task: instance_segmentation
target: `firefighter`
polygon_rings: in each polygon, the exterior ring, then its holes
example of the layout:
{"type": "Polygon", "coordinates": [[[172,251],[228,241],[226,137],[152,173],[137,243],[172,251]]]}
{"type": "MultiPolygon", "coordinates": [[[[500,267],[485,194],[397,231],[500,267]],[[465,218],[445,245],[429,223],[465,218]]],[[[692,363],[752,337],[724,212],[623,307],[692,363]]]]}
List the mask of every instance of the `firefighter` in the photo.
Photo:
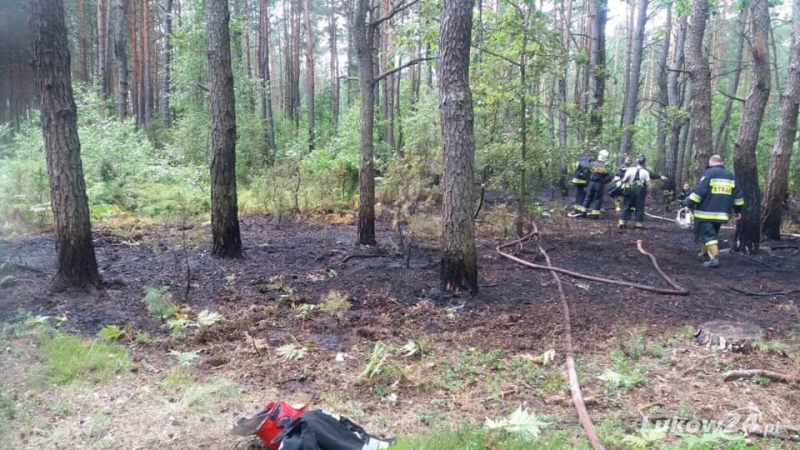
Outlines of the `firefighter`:
{"type": "Polygon", "coordinates": [[[613,175],[606,165],[608,158],[608,151],[604,150],[600,150],[596,161],[591,162],[588,170],[589,174],[589,179],[586,197],[582,206],[581,217],[587,217],[587,213],[592,219],[599,219],[601,214],[601,208],[605,184],[612,180],[613,175]]]}
{"type": "Polygon", "coordinates": [[[627,170],[630,166],[632,161],[630,155],[625,155],[623,162],[617,169],[614,179],[614,186],[609,190],[609,194],[614,200],[616,213],[621,211],[621,209],[623,196],[621,186],[621,180],[627,170]]]}
{"type": "Polygon", "coordinates": [[[713,268],[719,267],[718,233],[722,224],[729,221],[731,209],[734,213],[733,217],[736,222],[741,218],[740,212],[744,202],[742,191],[736,183],[732,173],[725,169],[721,155],[712,155],[709,160],[709,164],[700,180],[690,193],[686,205],[693,210],[696,224],[696,237],[701,241],[701,257],[708,259],[702,263],[704,267],[713,268]]]}
{"type": "Polygon", "coordinates": [[[574,213],[569,215],[572,217],[576,217],[586,212],[586,211],[583,205],[586,195],[586,190],[588,183],[588,172],[590,160],[588,156],[579,156],[576,164],[576,168],[573,174],[572,182],[576,187],[576,195],[574,207],[574,213]]]}
{"type": "Polygon", "coordinates": [[[624,229],[631,214],[631,210],[633,210],[635,222],[635,229],[643,229],[644,225],[644,209],[650,177],[650,173],[645,167],[646,159],[644,155],[639,155],[637,158],[637,166],[628,168],[620,181],[624,193],[622,209],[619,221],[619,228],[624,229]]]}

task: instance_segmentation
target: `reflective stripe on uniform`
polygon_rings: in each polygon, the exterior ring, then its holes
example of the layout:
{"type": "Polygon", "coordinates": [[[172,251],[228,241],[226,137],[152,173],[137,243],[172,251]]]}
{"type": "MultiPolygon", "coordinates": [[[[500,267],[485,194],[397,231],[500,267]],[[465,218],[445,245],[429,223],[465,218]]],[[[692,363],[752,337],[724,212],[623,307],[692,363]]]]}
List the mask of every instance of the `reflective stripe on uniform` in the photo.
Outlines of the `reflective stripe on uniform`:
{"type": "Polygon", "coordinates": [[[718,245],[718,240],[712,240],[704,243],[705,246],[707,247],[713,245],[718,245]]]}
{"type": "Polygon", "coordinates": [[[738,199],[734,200],[734,206],[743,206],[744,204],[744,199],[738,199]]]}
{"type": "Polygon", "coordinates": [[[695,211],[694,215],[696,219],[705,220],[711,220],[727,222],[729,219],[729,214],[726,212],[719,212],[701,211],[697,210],[699,211],[695,211]]]}
{"type": "Polygon", "coordinates": [[[692,192],[689,196],[689,200],[690,200],[696,203],[700,203],[702,200],[702,198],[698,195],[696,193],[692,192]]]}
{"type": "Polygon", "coordinates": [[[572,183],[577,184],[587,184],[588,182],[589,181],[577,178],[573,178],[572,181],[572,183]]]}

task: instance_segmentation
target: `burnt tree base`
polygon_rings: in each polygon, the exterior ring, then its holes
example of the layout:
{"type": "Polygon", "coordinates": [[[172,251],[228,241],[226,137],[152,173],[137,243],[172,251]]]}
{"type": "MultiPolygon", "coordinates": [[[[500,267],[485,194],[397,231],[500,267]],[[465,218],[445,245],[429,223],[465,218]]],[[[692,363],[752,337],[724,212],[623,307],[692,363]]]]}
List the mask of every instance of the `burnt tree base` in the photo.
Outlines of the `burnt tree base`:
{"type": "Polygon", "coordinates": [[[713,349],[726,350],[738,353],[748,353],[752,348],[752,342],[762,338],[763,330],[752,323],[717,320],[705,323],[699,326],[695,336],[698,343],[713,349]]]}
{"type": "Polygon", "coordinates": [[[460,260],[443,257],[441,261],[440,272],[441,288],[445,291],[456,293],[468,289],[472,295],[478,294],[477,266],[469,267],[464,261],[460,260]]]}

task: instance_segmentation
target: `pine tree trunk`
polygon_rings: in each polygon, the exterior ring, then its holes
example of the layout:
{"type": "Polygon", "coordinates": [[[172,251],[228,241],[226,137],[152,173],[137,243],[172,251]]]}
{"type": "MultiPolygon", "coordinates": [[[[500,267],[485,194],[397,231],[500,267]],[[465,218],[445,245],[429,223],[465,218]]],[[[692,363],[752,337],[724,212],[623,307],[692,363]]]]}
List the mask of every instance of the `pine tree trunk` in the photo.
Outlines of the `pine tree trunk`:
{"type": "Polygon", "coordinates": [[[768,239],[779,240],[782,221],[783,203],[786,197],[788,188],[788,175],[792,148],[797,135],[798,105],[800,101],[800,0],[792,0],[792,11],[793,35],[789,57],[788,75],[781,98],[780,115],[776,139],[770,159],[767,183],[763,198],[763,217],[762,230],[768,239]]]}
{"type": "Polygon", "coordinates": [[[314,62],[313,45],[310,14],[310,0],[304,0],[306,39],[306,81],[307,83],[306,96],[308,116],[308,145],[309,151],[314,150],[315,134],[315,79],[314,62]]]}
{"type": "Polygon", "coordinates": [[[100,90],[102,98],[107,100],[110,95],[110,85],[108,61],[108,9],[107,0],[97,0],[97,34],[98,56],[98,68],[100,80],[100,90]]]}
{"type": "Polygon", "coordinates": [[[740,16],[740,22],[736,62],[735,70],[732,75],[730,93],[726,100],[725,106],[716,132],[713,137],[712,146],[712,153],[721,155],[725,158],[725,149],[721,146],[722,138],[723,137],[730,119],[734,99],[737,95],[742,65],[747,19],[747,12],[745,9],[740,16]]]}
{"type": "Polygon", "coordinates": [[[237,189],[235,170],[236,125],[235,118],[235,103],[231,57],[229,26],[230,15],[227,0],[207,0],[206,16],[208,37],[208,55],[211,127],[211,154],[212,250],[214,256],[236,258],[241,256],[242,250],[238,218],[237,189]]]}
{"type": "Polygon", "coordinates": [[[622,119],[622,137],[620,145],[620,155],[629,155],[631,152],[633,136],[633,127],[636,116],[638,101],[645,28],[647,17],[647,11],[650,0],[638,0],[637,5],[638,13],[636,17],[636,28],[633,34],[632,52],[630,58],[629,72],[626,78],[627,82],[625,90],[622,119]]]}
{"type": "Polygon", "coordinates": [[[687,27],[687,18],[681,18],[678,22],[677,27],[676,42],[670,71],[667,78],[667,82],[668,104],[670,108],[668,146],[665,157],[665,175],[671,180],[673,180],[676,186],[681,186],[678,182],[677,172],[681,170],[678,165],[678,158],[681,129],[686,121],[676,115],[683,104],[682,99],[682,93],[679,87],[679,83],[680,71],[683,70],[684,62],[684,52],[687,27]]]}
{"type": "Polygon", "coordinates": [[[602,127],[603,121],[602,110],[604,102],[605,81],[607,77],[606,70],[606,47],[605,28],[607,20],[607,0],[592,0],[591,5],[591,47],[589,81],[589,90],[593,96],[590,108],[590,122],[589,141],[595,142],[602,134],[602,127]]]}
{"type": "Polygon", "coordinates": [[[338,129],[340,102],[339,76],[338,71],[338,55],[336,29],[335,6],[334,0],[331,0],[329,7],[329,46],[330,50],[331,92],[332,127],[334,132],[338,129]]]}
{"type": "Polygon", "coordinates": [[[375,101],[373,56],[374,28],[371,24],[367,24],[367,15],[370,4],[368,0],[357,0],[352,34],[358,60],[359,109],[360,113],[359,132],[359,207],[358,230],[358,243],[362,245],[375,245],[375,195],[374,162],[373,158],[374,150],[373,138],[375,101]]]}
{"type": "Polygon", "coordinates": [[[473,0],[445,0],[440,29],[439,70],[440,108],[443,146],[443,211],[444,223],[440,277],[442,289],[453,292],[468,289],[474,294],[478,292],[478,280],[473,217],[473,175],[474,143],[472,99],[469,83],[469,62],[473,0]]]}
{"type": "Polygon", "coordinates": [[[260,0],[259,7],[259,64],[261,80],[261,110],[262,128],[264,135],[264,148],[263,152],[266,163],[270,166],[274,163],[274,154],[276,149],[275,132],[272,103],[272,85],[270,67],[270,36],[269,13],[267,0],[260,0]]]}
{"type": "Polygon", "coordinates": [[[738,137],[734,145],[734,169],[737,181],[743,192],[745,204],[742,210],[742,219],[737,223],[733,249],[747,253],[757,252],[760,244],[761,218],[761,192],[759,187],[756,154],[756,148],[765,108],[769,98],[771,85],[770,60],[768,47],[769,19],[768,0],[750,0],[751,30],[749,36],[750,52],[749,69],[753,76],[750,92],[745,101],[738,137]]]}
{"type": "Polygon", "coordinates": [[[170,108],[171,80],[172,26],[172,22],[173,0],[166,0],[166,4],[164,20],[164,48],[163,63],[164,73],[162,79],[163,84],[162,93],[163,97],[161,101],[161,107],[162,123],[165,128],[170,128],[172,120],[170,108]]]}
{"type": "Polygon", "coordinates": [[[117,115],[120,120],[125,119],[128,115],[128,60],[126,51],[125,32],[124,33],[127,4],[127,0],[116,0],[116,15],[114,23],[114,50],[118,73],[117,80],[118,85],[117,90],[117,115]]]}
{"type": "Polygon", "coordinates": [[[67,34],[62,0],[31,0],[30,4],[30,23],[33,39],[33,61],[36,85],[38,90],[41,125],[45,148],[52,207],[55,225],[55,240],[58,264],[53,286],[60,289],[66,285],[78,287],[98,285],[100,280],[92,239],[90,216],[80,153],[80,145],[77,129],[77,109],[73,97],[67,34]]]}
{"type": "Polygon", "coordinates": [[[128,26],[128,33],[131,69],[129,75],[129,81],[131,112],[135,119],[136,127],[140,129],[143,112],[141,97],[141,82],[140,45],[141,38],[137,32],[137,0],[131,0],[127,10],[128,26]]]}
{"type": "MultiPolygon", "coordinates": [[[[658,64],[658,74],[657,78],[658,92],[658,111],[657,115],[658,119],[656,147],[657,151],[657,171],[662,174],[666,173],[665,166],[666,143],[668,123],[667,118],[668,111],[667,109],[669,101],[667,83],[668,72],[667,67],[667,63],[670,50],[672,21],[672,4],[666,5],[667,11],[667,16],[666,23],[664,27],[664,38],[658,64]]],[[[675,192],[674,179],[669,177],[664,186],[664,190],[675,192]]]]}
{"type": "Polygon", "coordinates": [[[143,92],[144,102],[144,113],[143,122],[145,126],[151,121],[153,110],[153,91],[151,71],[150,36],[150,18],[149,14],[150,8],[150,0],[145,0],[142,2],[143,8],[143,19],[142,23],[143,31],[143,52],[142,56],[143,60],[143,78],[144,88],[143,92]]]}
{"type": "Polygon", "coordinates": [[[703,48],[703,43],[709,11],[709,0],[692,0],[691,11],[691,17],[686,40],[686,55],[687,65],[690,75],[692,90],[691,123],[695,156],[694,170],[696,179],[699,180],[708,163],[712,141],[711,136],[711,105],[710,72],[707,56],[703,48]]]}

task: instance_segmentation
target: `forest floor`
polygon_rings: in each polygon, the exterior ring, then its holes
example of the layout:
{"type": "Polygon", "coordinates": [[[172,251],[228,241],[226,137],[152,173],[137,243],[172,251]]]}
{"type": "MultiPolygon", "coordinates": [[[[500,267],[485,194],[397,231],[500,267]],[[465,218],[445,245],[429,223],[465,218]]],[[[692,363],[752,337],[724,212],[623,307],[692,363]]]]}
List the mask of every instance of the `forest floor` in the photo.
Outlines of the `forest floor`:
{"type": "MultiPolygon", "coordinates": [[[[497,244],[510,240],[511,215],[501,206],[482,213],[478,226],[479,294],[445,295],[438,289],[438,216],[417,216],[406,228],[414,231],[408,267],[399,235],[388,218],[378,221],[378,248],[354,248],[354,213],[340,213],[277,224],[270,217],[250,216],[240,220],[245,259],[224,260],[211,257],[209,224],[156,224],[126,217],[95,227],[95,244],[105,288],[89,292],[49,292],[54,256],[53,239],[48,233],[0,240],[0,279],[0,321],[13,321],[20,309],[28,312],[28,325],[46,321],[93,338],[106,326],[118,325],[120,342],[132,356],[122,372],[94,383],[82,372],[66,383],[35,382],[49,361],[35,336],[19,327],[0,335],[0,448],[231,448],[240,439],[227,433],[235,417],[252,414],[270,399],[310,401],[312,406],[343,413],[375,434],[405,436],[506,417],[523,404],[543,421],[539,447],[568,448],[588,446],[571,403],[565,368],[564,318],[552,274],[514,264],[494,252],[497,244]],[[185,320],[174,336],[146,309],[144,286],[166,287],[185,320]],[[200,327],[198,315],[203,309],[220,313],[226,320],[200,327]],[[552,362],[541,356],[554,349],[552,362]]],[[[554,206],[550,214],[537,220],[543,244],[555,266],[598,276],[668,288],[631,240],[640,238],[667,274],[691,293],[686,296],[667,295],[561,276],[572,307],[572,328],[578,370],[590,414],[608,448],[642,448],[647,445],[707,448],[745,442],[759,448],[795,448],[800,420],[800,394],[796,385],[762,378],[724,382],[721,374],[729,369],[769,369],[800,376],[800,294],[753,296],[736,291],[777,292],[800,287],[800,242],[765,243],[757,255],[722,253],[719,270],[702,268],[691,231],[682,231],[669,221],[647,218],[646,231],[618,230],[613,210],[599,221],[566,218],[562,207],[554,206]],[[691,336],[698,325],[715,319],[751,322],[768,331],[760,350],[745,355],[718,351],[696,344],[691,336]],[[757,408],[763,426],[780,425],[774,439],[736,433],[704,433],[681,428],[692,420],[730,421],[737,410],[744,419],[757,408]],[[640,432],[644,416],[654,420],[677,418],[678,428],[658,434],[640,432]]],[[[517,255],[532,262],[538,255],[530,244],[517,255]]],[[[728,248],[733,230],[722,231],[722,248],[728,248]]]]}

